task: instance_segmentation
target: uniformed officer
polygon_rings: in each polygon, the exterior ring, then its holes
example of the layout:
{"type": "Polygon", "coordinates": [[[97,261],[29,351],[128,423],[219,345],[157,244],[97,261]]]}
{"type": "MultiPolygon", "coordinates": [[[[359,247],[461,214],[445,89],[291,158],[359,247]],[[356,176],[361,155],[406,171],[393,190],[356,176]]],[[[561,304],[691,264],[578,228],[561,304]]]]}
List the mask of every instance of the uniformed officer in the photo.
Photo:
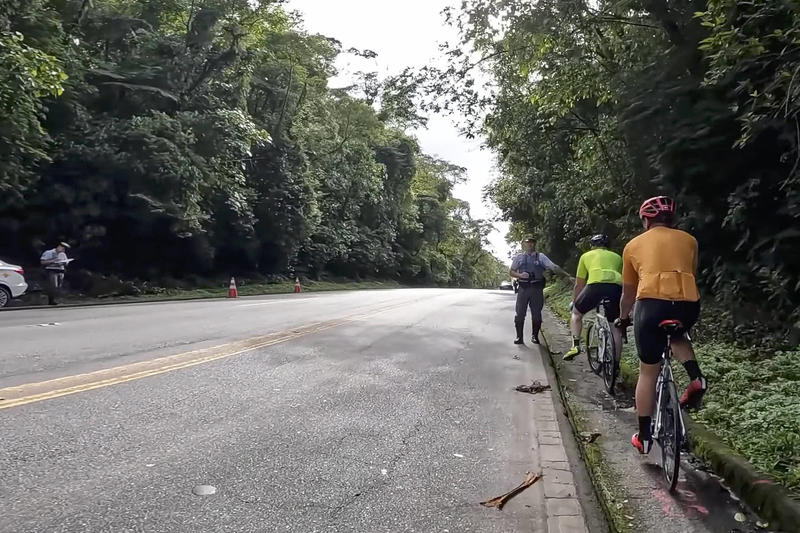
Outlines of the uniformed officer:
{"type": "Polygon", "coordinates": [[[542,322],[542,310],[544,303],[543,291],[545,284],[544,272],[548,270],[556,272],[568,277],[570,276],[559,266],[554,263],[543,253],[534,251],[535,241],[533,237],[527,237],[522,244],[524,252],[514,257],[509,273],[511,277],[516,278],[519,283],[519,289],[516,300],[516,312],[515,321],[516,335],[515,344],[524,344],[523,338],[525,317],[529,307],[532,315],[532,343],[539,344],[539,334],[542,322]]]}

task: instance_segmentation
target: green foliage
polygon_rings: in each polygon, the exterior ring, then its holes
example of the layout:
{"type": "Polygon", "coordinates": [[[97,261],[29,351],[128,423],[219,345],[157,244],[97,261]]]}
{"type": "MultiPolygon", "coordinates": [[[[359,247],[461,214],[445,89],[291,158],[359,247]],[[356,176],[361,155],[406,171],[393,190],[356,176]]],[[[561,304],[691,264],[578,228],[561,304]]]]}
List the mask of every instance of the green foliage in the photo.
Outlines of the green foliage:
{"type": "Polygon", "coordinates": [[[499,158],[502,174],[487,191],[512,225],[512,236],[533,232],[547,251],[561,264],[573,265],[590,234],[602,231],[617,239],[618,246],[641,230],[635,211],[644,197],[665,193],[678,197],[681,226],[695,234],[700,244],[700,269],[705,298],[717,300],[731,340],[758,342],[765,336],[776,344],[795,345],[800,338],[800,256],[795,251],[799,241],[800,197],[800,48],[798,3],[785,0],[712,0],[708,2],[649,0],[583,2],[503,0],[491,1],[466,0],[459,11],[449,11],[450,22],[461,31],[461,41],[448,47],[451,66],[443,72],[425,68],[428,92],[440,98],[432,104],[469,116],[467,127],[482,129],[499,158]],[[494,82],[483,90],[475,73],[481,71],[494,82]]]}
{"type": "Polygon", "coordinates": [[[67,76],[56,59],[48,54],[25,43],[23,35],[18,32],[0,33],[0,206],[19,199],[33,175],[32,167],[39,162],[48,160],[47,150],[49,137],[40,122],[44,114],[42,98],[60,95],[63,91],[63,83],[67,76]]]}
{"type": "Polygon", "coordinates": [[[0,123],[0,243],[5,257],[33,265],[48,240],[71,239],[84,269],[136,278],[183,277],[195,274],[303,274],[317,279],[325,275],[394,279],[447,286],[496,286],[500,264],[485,250],[489,224],[471,218],[463,203],[452,197],[452,184],[458,173],[452,165],[431,160],[403,130],[426,122],[414,100],[415,81],[405,74],[380,82],[375,73],[367,74],[365,95],[327,87],[341,45],[335,40],[303,32],[275,0],[106,0],[57,2],[0,0],[0,108],[4,110],[0,123]]]}
{"type": "Polygon", "coordinates": [[[704,408],[697,417],[760,470],[766,472],[795,492],[800,492],[800,351],[778,351],[774,353],[765,353],[759,350],[743,350],[720,344],[700,345],[696,353],[713,388],[713,393],[706,396],[704,408]]]}

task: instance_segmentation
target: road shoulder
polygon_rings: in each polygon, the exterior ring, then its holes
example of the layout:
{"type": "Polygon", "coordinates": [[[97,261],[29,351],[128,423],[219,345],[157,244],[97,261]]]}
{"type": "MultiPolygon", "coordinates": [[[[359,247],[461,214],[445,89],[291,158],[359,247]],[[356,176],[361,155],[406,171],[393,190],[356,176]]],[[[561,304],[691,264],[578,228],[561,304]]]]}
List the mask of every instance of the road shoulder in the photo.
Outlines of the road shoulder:
{"type": "Polygon", "coordinates": [[[540,419],[548,418],[552,406],[553,421],[557,424],[557,435],[540,432],[540,445],[557,441],[565,452],[567,463],[542,463],[546,497],[561,497],[561,490],[565,488],[561,483],[568,480],[574,495],[580,503],[584,514],[582,523],[551,516],[548,523],[550,533],[583,531],[596,532],[609,530],[601,500],[597,497],[589,471],[585,462],[583,451],[577,442],[571,426],[567,407],[558,391],[558,377],[548,355],[546,343],[538,347],[547,376],[547,383],[551,385],[551,390],[541,393],[537,402],[537,427],[541,424],[540,419]]]}
{"type": "Polygon", "coordinates": [[[658,463],[658,449],[643,459],[635,455],[628,441],[635,429],[636,419],[630,396],[619,392],[613,398],[604,392],[601,379],[591,372],[584,354],[567,364],[560,357],[570,346],[570,336],[566,327],[549,309],[545,309],[545,333],[546,347],[542,354],[549,357],[557,377],[558,390],[563,400],[600,502],[606,514],[611,531],[622,532],[644,530],[679,532],[756,531],[756,518],[710,473],[683,463],[678,491],[672,496],[665,490],[662,473],[658,463]],[[592,442],[583,442],[580,437],[599,432],[601,436],[592,442]],[[734,518],[738,514],[746,522],[740,522],[734,518]]]}

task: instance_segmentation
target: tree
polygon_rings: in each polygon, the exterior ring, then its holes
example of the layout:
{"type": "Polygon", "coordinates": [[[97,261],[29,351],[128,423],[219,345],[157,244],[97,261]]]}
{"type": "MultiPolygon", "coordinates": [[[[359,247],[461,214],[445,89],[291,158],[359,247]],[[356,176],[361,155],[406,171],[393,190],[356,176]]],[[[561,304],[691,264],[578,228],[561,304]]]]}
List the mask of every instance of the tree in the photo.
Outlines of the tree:
{"type": "Polygon", "coordinates": [[[446,51],[451,63],[446,70],[424,69],[425,88],[433,97],[428,106],[458,111],[479,127],[499,157],[502,175],[487,191],[517,232],[533,231],[560,262],[573,263],[590,235],[601,231],[626,240],[638,231],[635,209],[647,196],[665,193],[678,197],[682,226],[694,232],[701,244],[701,270],[704,289],[725,307],[721,310],[739,324],[756,320],[782,337],[800,317],[800,264],[792,249],[797,245],[797,179],[800,138],[797,119],[798,9],[793,2],[693,1],[634,0],[630,2],[496,1],[467,1],[460,11],[449,10],[449,21],[461,31],[461,40],[446,51]],[[479,83],[481,71],[493,80],[487,88],[479,83]]]}
{"type": "MultiPolygon", "coordinates": [[[[35,262],[44,241],[69,238],[77,244],[82,266],[95,272],[156,280],[163,277],[293,274],[384,277],[450,285],[482,285],[494,267],[482,251],[485,239],[454,198],[449,184],[454,166],[431,161],[403,129],[425,123],[415,99],[415,80],[403,73],[383,81],[366,74],[362,90],[333,90],[327,86],[342,46],[335,39],[305,33],[274,0],[105,0],[56,2],[4,0],[1,22],[0,57],[0,104],[4,108],[0,171],[0,246],[23,261],[35,262]],[[426,198],[414,184],[430,180],[435,198],[426,198]],[[461,268],[466,253],[470,268],[461,268]],[[419,278],[422,263],[428,274],[419,278]]],[[[374,52],[349,50],[363,56],[374,57],[374,52]]]]}

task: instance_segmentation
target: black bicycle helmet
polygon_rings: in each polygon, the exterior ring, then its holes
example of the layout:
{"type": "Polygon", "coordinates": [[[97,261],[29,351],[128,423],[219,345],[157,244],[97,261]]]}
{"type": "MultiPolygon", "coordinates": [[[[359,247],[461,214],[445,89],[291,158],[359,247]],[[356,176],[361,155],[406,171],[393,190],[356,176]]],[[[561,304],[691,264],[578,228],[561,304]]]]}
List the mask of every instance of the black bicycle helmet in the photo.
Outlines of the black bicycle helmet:
{"type": "Polygon", "coordinates": [[[590,240],[591,246],[596,247],[609,247],[610,240],[608,236],[604,234],[598,234],[593,236],[590,240]]]}

